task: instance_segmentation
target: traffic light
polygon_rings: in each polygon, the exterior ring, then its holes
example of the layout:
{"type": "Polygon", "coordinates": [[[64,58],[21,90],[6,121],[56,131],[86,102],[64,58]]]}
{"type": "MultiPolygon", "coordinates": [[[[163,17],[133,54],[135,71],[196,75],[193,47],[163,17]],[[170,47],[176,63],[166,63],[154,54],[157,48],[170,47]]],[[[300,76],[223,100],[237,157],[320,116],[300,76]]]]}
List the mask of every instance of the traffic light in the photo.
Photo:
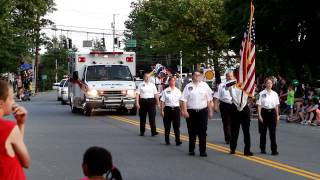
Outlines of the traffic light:
{"type": "Polygon", "coordinates": [[[102,45],[105,49],[105,38],[101,38],[102,45]]]}
{"type": "Polygon", "coordinates": [[[71,49],[72,49],[72,39],[70,38],[68,38],[68,48],[71,49]]]}
{"type": "Polygon", "coordinates": [[[121,46],[121,41],[118,41],[118,48],[122,47],[121,46]]]}
{"type": "Polygon", "coordinates": [[[63,39],[63,48],[67,49],[68,45],[67,47],[67,40],[65,39],[63,39]]]}
{"type": "Polygon", "coordinates": [[[118,38],[116,38],[118,37],[114,38],[114,43],[112,44],[117,45],[118,43],[118,38]]]}

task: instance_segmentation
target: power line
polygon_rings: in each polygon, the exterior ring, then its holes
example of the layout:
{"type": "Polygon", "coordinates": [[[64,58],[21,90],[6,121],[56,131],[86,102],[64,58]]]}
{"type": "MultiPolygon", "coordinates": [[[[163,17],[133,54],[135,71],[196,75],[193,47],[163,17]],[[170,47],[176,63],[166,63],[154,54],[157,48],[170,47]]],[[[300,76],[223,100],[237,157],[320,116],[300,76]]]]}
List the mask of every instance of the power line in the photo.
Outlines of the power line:
{"type": "MultiPolygon", "coordinates": [[[[73,26],[69,25],[54,25],[56,26],[67,27],[72,28],[87,29],[101,30],[106,31],[111,31],[114,29],[105,29],[101,28],[89,27],[73,26]]],[[[126,31],[124,30],[114,30],[117,31],[126,31]]]]}
{"type": "MultiPolygon", "coordinates": [[[[44,27],[40,29],[46,29],[56,31],[72,32],[80,33],[91,34],[106,35],[113,35],[113,33],[104,33],[100,32],[86,31],[76,30],[66,29],[54,28],[44,27]]],[[[118,35],[123,35],[121,34],[115,34],[118,35]]]]}

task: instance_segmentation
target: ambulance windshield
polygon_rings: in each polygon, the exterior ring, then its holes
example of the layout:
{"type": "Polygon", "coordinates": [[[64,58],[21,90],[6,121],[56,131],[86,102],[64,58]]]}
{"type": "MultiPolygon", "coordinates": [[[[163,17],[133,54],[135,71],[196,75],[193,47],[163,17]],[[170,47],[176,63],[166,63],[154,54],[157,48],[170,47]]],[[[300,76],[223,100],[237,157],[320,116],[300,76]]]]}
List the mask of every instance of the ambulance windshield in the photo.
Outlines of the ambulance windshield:
{"type": "Polygon", "coordinates": [[[86,81],[132,81],[133,79],[130,70],[127,66],[119,65],[96,65],[94,66],[88,66],[86,76],[86,81]]]}

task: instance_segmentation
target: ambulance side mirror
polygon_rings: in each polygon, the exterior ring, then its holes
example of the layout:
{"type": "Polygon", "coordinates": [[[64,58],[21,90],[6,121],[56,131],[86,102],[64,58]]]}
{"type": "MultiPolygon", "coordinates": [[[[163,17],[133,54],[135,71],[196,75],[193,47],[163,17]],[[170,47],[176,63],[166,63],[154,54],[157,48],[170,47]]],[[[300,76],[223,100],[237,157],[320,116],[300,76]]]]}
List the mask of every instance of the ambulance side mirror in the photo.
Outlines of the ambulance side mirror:
{"type": "Polygon", "coordinates": [[[78,71],[74,71],[73,74],[72,79],[76,81],[79,79],[78,75],[78,71]]]}

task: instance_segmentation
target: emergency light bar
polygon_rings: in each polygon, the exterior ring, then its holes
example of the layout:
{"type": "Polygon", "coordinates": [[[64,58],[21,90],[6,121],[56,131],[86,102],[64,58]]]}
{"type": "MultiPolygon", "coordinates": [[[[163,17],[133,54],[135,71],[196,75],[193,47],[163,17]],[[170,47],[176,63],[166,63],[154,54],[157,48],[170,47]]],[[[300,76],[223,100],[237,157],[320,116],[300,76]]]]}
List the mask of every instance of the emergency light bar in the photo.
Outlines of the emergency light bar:
{"type": "Polygon", "coordinates": [[[91,51],[90,54],[95,54],[93,55],[98,54],[106,55],[110,54],[114,55],[119,54],[123,54],[123,52],[111,52],[97,51],[91,51]]]}

